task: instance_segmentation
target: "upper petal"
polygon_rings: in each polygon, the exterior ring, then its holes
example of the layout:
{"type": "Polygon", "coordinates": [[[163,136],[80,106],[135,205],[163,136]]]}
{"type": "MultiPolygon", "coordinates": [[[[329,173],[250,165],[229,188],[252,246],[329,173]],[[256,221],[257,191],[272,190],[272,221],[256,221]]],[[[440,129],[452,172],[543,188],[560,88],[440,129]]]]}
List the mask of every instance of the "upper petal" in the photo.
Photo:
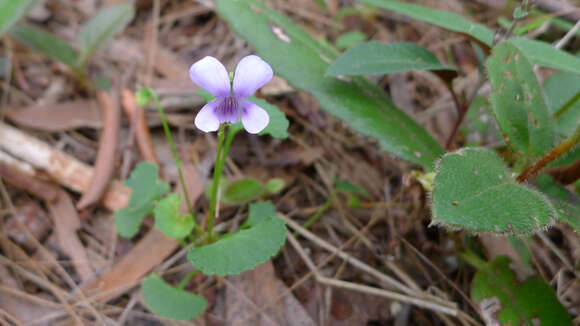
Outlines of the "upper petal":
{"type": "Polygon", "coordinates": [[[255,91],[263,86],[271,80],[273,76],[273,71],[269,64],[256,55],[250,55],[241,59],[236,68],[233,83],[233,92],[235,97],[240,98],[245,98],[253,94],[255,91]]]}
{"type": "Polygon", "coordinates": [[[194,122],[197,128],[205,132],[209,132],[216,131],[219,129],[220,122],[218,117],[216,113],[217,106],[219,105],[219,99],[208,103],[199,111],[195,118],[194,122]]]}
{"type": "Polygon", "coordinates": [[[230,79],[226,69],[220,61],[215,58],[210,56],[207,56],[202,59],[194,63],[190,68],[189,72],[191,80],[199,86],[209,92],[216,97],[226,97],[230,95],[230,79]]]}
{"type": "Polygon", "coordinates": [[[244,99],[241,104],[242,104],[242,115],[241,117],[242,123],[247,132],[252,134],[256,134],[262,131],[268,125],[270,120],[268,113],[264,109],[250,101],[244,99]]]}

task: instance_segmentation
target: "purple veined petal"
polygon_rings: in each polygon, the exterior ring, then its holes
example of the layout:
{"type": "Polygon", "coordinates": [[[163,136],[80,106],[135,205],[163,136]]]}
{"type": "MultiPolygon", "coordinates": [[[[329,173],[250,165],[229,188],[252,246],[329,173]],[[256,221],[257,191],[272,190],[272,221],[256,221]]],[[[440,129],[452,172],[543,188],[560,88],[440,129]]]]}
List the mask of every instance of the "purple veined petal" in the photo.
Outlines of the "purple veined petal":
{"type": "Polygon", "coordinates": [[[234,123],[238,122],[240,113],[240,108],[241,102],[236,98],[232,97],[228,97],[224,99],[218,99],[219,104],[218,105],[215,112],[218,118],[220,123],[234,123]]]}
{"type": "Polygon", "coordinates": [[[220,100],[216,100],[206,104],[198,113],[195,118],[194,122],[197,128],[205,132],[210,132],[217,131],[219,128],[220,122],[216,112],[217,108],[220,103],[220,100]]]}
{"type": "Polygon", "coordinates": [[[236,98],[245,98],[253,94],[257,90],[269,82],[273,76],[273,71],[269,64],[256,55],[250,55],[241,59],[236,68],[233,83],[233,93],[236,98]]]}
{"type": "Polygon", "coordinates": [[[241,104],[242,104],[242,113],[241,117],[242,123],[244,127],[247,132],[252,134],[256,134],[262,131],[269,123],[270,119],[268,113],[264,109],[250,101],[244,99],[241,104]]]}
{"type": "Polygon", "coordinates": [[[190,67],[189,74],[192,81],[199,86],[211,93],[214,97],[224,98],[229,96],[231,88],[229,75],[226,69],[220,61],[215,58],[210,56],[207,56],[196,62],[190,67]]]}

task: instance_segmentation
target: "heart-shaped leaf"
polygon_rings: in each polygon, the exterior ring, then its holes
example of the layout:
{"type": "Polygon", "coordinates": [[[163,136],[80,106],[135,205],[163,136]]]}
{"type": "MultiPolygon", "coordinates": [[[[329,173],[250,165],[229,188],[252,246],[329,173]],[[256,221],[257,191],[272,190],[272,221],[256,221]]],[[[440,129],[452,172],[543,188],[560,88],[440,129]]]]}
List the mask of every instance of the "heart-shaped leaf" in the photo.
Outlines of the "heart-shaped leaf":
{"type": "Polygon", "coordinates": [[[266,6],[263,1],[251,0],[216,0],[216,10],[229,23],[231,28],[253,46],[259,55],[271,64],[276,74],[284,78],[295,88],[309,92],[319,101],[321,108],[343,121],[355,131],[374,138],[379,141],[383,149],[397,155],[406,160],[420,164],[428,170],[433,169],[433,161],[445,152],[442,148],[425,130],[394,105],[383,90],[362,77],[351,77],[348,81],[324,76],[330,63],[337,57],[338,52],[327,44],[316,40],[286,17],[266,6]]]}
{"type": "Polygon", "coordinates": [[[182,289],[174,287],[166,283],[162,278],[155,274],[150,274],[142,284],[142,294],[145,302],[154,313],[165,318],[176,320],[189,320],[198,316],[204,311],[207,305],[207,301],[203,297],[187,292],[182,289]]]}
{"type": "Polygon", "coordinates": [[[438,10],[414,4],[397,1],[387,0],[359,0],[359,1],[370,5],[389,10],[408,16],[414,19],[426,22],[452,31],[470,36],[488,46],[493,45],[494,34],[491,30],[483,25],[471,22],[460,16],[450,12],[438,10]]]}
{"type": "Polygon", "coordinates": [[[160,200],[154,210],[155,226],[159,228],[168,237],[177,239],[181,239],[190,234],[194,227],[194,221],[192,215],[188,214],[184,215],[181,214],[180,209],[182,197],[180,194],[172,194],[160,200]]]}
{"type": "Polygon", "coordinates": [[[438,224],[454,228],[460,228],[475,232],[486,232],[526,234],[548,227],[555,221],[557,214],[553,206],[547,198],[538,192],[524,185],[517,183],[512,174],[494,151],[481,148],[466,148],[446,155],[437,163],[432,200],[433,224],[438,224]]]}
{"type": "Polygon", "coordinates": [[[195,267],[208,275],[234,275],[253,268],[267,260],[278,252],[285,241],[286,235],[286,229],[284,221],[277,217],[269,217],[250,228],[239,231],[231,236],[225,237],[212,244],[200,247],[192,248],[188,253],[187,258],[195,267]]]}
{"type": "Polygon", "coordinates": [[[492,107],[499,125],[508,142],[513,145],[516,150],[520,151],[529,157],[542,155],[553,148],[555,140],[555,132],[554,123],[543,92],[538,82],[532,66],[526,55],[510,42],[505,42],[494,48],[493,53],[487,61],[487,66],[492,90],[491,99],[492,107]]]}
{"type": "Polygon", "coordinates": [[[142,162],[135,169],[125,183],[128,186],[132,189],[130,197],[129,203],[125,208],[118,210],[115,214],[115,219],[114,221],[118,234],[123,237],[132,237],[137,233],[144,218],[152,212],[156,200],[169,191],[169,185],[158,179],[158,170],[155,164],[147,162],[142,162]]]}
{"type": "Polygon", "coordinates": [[[522,280],[510,267],[510,262],[507,257],[501,256],[488,263],[482,261],[476,257],[467,257],[469,262],[474,264],[479,271],[472,280],[471,297],[480,308],[482,317],[487,325],[554,325],[569,326],[573,325],[569,314],[557,298],[553,289],[539,277],[533,277],[522,280]]]}
{"type": "Polygon", "coordinates": [[[378,75],[417,70],[443,70],[456,71],[455,68],[441,64],[435,55],[426,49],[413,43],[395,43],[385,44],[373,41],[360,44],[352,47],[337,58],[328,68],[327,74],[331,76],[346,75],[378,75]]]}

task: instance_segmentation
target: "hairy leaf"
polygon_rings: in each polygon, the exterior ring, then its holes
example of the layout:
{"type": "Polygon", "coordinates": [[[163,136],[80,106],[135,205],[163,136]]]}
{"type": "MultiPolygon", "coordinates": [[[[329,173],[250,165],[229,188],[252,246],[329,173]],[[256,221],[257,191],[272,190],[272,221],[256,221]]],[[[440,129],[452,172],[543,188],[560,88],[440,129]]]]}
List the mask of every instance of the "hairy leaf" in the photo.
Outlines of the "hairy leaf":
{"type": "Polygon", "coordinates": [[[481,148],[466,148],[445,155],[437,165],[432,201],[433,223],[451,227],[464,229],[475,232],[486,232],[520,234],[526,234],[538,231],[552,224],[557,217],[557,213],[548,199],[538,192],[521,184],[517,183],[512,174],[494,151],[481,148]]]}
{"type": "Polygon", "coordinates": [[[529,157],[540,156],[553,148],[555,141],[555,132],[554,123],[543,92],[538,82],[532,66],[526,55],[510,42],[505,42],[494,48],[493,53],[487,61],[487,66],[492,90],[491,99],[492,107],[497,121],[504,135],[509,143],[513,144],[514,148],[529,157]]]}

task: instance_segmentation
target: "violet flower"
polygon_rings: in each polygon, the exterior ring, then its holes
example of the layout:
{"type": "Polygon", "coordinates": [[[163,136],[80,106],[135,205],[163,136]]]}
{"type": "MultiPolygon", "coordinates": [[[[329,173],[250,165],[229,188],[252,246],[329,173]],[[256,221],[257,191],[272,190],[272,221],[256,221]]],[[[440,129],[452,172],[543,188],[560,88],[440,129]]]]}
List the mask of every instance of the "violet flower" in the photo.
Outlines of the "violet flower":
{"type": "Polygon", "coordinates": [[[250,55],[241,59],[236,68],[232,83],[224,65],[214,57],[207,56],[193,64],[189,71],[191,80],[214,96],[216,100],[208,103],[199,111],[195,119],[195,126],[206,133],[218,130],[221,123],[237,123],[240,117],[243,125],[247,132],[255,134],[263,130],[269,123],[268,113],[261,107],[246,99],[257,90],[269,82],[273,76],[273,71],[269,64],[256,55],[250,55]]]}

